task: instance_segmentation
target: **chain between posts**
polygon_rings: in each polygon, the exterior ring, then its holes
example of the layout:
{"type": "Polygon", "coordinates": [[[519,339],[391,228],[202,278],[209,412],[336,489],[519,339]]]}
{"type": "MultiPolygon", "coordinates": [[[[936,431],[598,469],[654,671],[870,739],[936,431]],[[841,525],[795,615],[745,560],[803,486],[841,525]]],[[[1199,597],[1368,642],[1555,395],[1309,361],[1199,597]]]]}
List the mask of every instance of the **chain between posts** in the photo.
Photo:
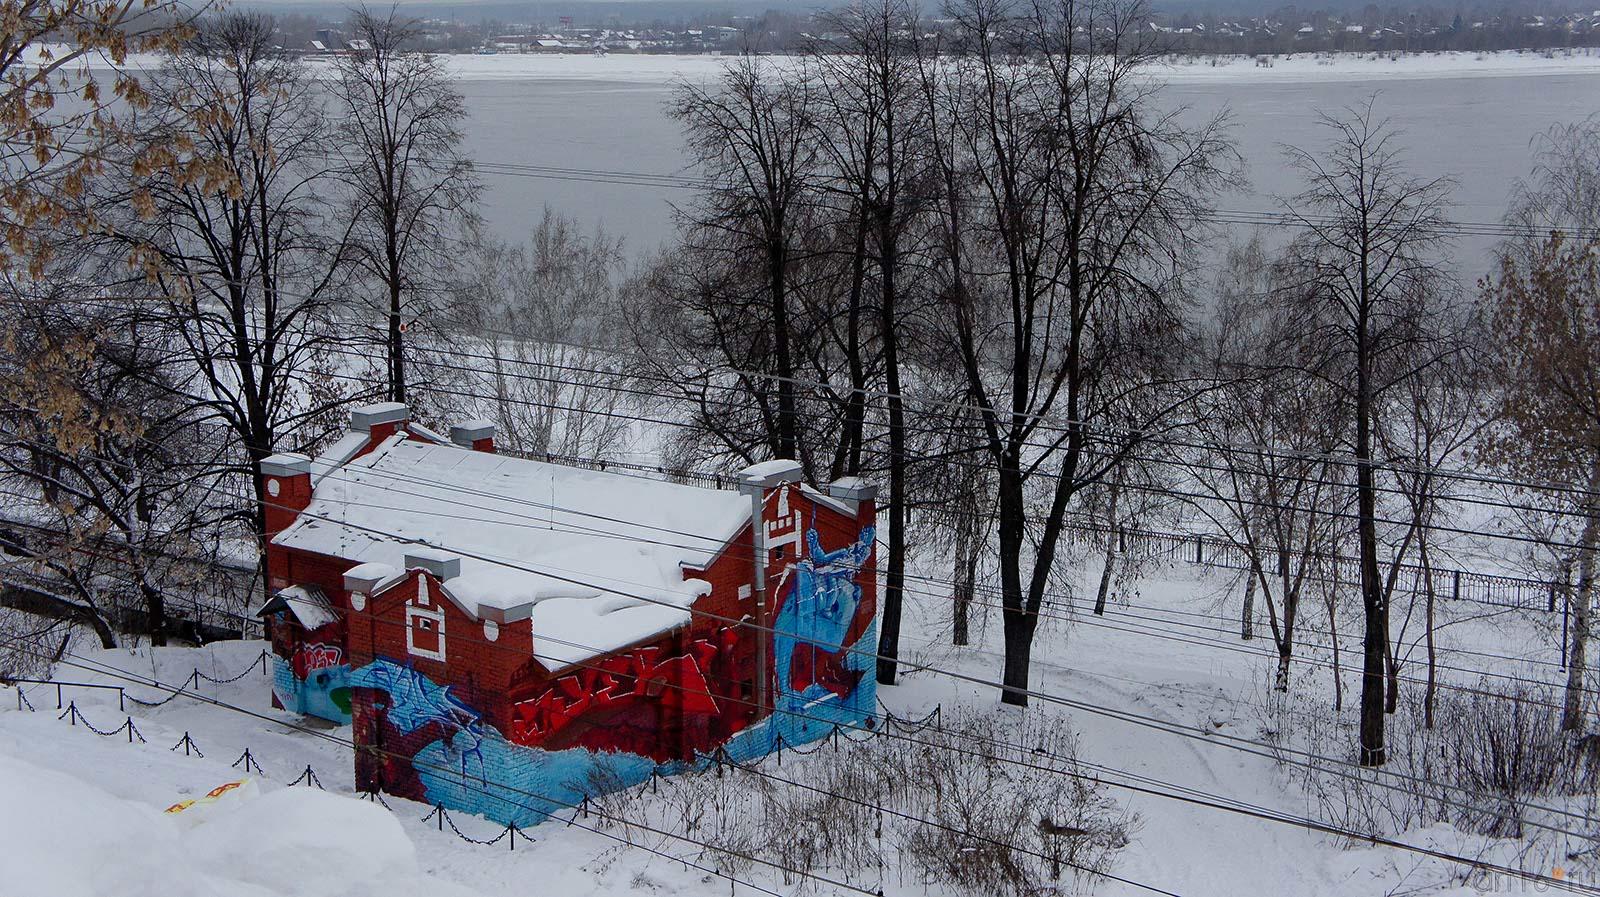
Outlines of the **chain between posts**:
{"type": "Polygon", "coordinates": [[[265,773],[253,756],[250,750],[246,748],[239,758],[230,765],[231,768],[240,768],[242,763],[244,773],[249,774],[253,769],[257,774],[265,776],[265,773]]]}
{"type": "Polygon", "coordinates": [[[310,765],[308,764],[300,775],[296,779],[289,783],[289,788],[305,782],[309,786],[314,786],[320,790],[326,790],[310,765]]]}
{"type": "Polygon", "coordinates": [[[266,659],[269,653],[264,648],[257,657],[240,673],[230,677],[220,678],[215,678],[201,672],[197,667],[193,669],[192,678],[198,686],[198,681],[203,680],[215,684],[226,684],[238,681],[251,673],[260,665],[265,675],[267,667],[266,659]]]}
{"type": "MultiPolygon", "coordinates": [[[[420,821],[425,822],[436,819],[441,833],[447,825],[460,840],[480,846],[491,846],[505,839],[508,843],[508,849],[514,851],[518,834],[525,842],[535,840],[514,824],[508,824],[492,839],[475,838],[463,832],[441,803],[420,821]]],[[[142,743],[149,743],[128,715],[122,725],[112,730],[102,730],[92,725],[77,707],[75,701],[68,703],[57,718],[75,726],[80,725],[99,736],[108,737],[126,733],[130,744],[136,739],[142,743]]],[[[250,749],[246,748],[230,767],[247,773],[266,774],[250,749]]],[[[307,765],[295,780],[288,783],[288,788],[303,784],[326,790],[311,765],[307,765]]],[[[175,751],[183,747],[185,754],[203,758],[204,755],[187,730],[181,739],[168,750],[175,751]]],[[[369,789],[360,798],[379,804],[391,812],[395,809],[387,803],[377,789],[369,789]]],[[[581,814],[587,817],[587,798],[573,816],[581,814]]],[[[32,706],[24,696],[21,700],[32,710],[32,706]]]]}
{"type": "Polygon", "coordinates": [[[66,709],[58,716],[58,720],[65,719],[69,721],[69,725],[75,726],[80,723],[93,734],[103,737],[110,737],[126,733],[128,742],[132,743],[137,738],[140,743],[148,743],[146,739],[134,724],[130,716],[126,717],[123,724],[112,730],[101,730],[90,723],[77,708],[74,701],[69,703],[66,709]]]}

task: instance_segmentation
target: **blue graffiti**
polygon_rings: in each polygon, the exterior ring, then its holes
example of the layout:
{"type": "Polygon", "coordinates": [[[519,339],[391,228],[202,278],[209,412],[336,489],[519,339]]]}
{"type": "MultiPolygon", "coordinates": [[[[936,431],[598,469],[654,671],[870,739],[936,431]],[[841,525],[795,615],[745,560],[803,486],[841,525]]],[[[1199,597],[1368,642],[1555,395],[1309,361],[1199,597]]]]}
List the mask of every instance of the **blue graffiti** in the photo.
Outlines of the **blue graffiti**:
{"type": "Polygon", "coordinates": [[[321,718],[346,726],[351,722],[348,690],[349,666],[342,664],[313,671],[303,680],[296,676],[290,661],[273,654],[273,691],[280,705],[289,711],[321,718]]]}
{"type": "Polygon", "coordinates": [[[490,773],[486,778],[459,774],[446,762],[448,755],[442,742],[433,742],[415,753],[415,765],[429,801],[520,826],[535,824],[580,806],[586,798],[647,782],[659,766],[648,757],[625,752],[594,751],[580,747],[551,751],[516,744],[496,736],[484,740],[486,766],[490,773]]]}
{"type": "MultiPolygon", "coordinates": [[[[830,692],[825,692],[815,700],[789,709],[775,709],[771,716],[734,734],[722,747],[735,762],[749,762],[775,752],[780,744],[793,747],[828,737],[837,728],[846,737],[854,736],[863,725],[872,726],[876,708],[875,679],[872,675],[877,641],[876,625],[870,625],[849,648],[843,661],[843,668],[860,675],[853,691],[842,699],[830,692]]],[[[703,755],[698,765],[703,766],[710,762],[712,755],[703,755]]]]}
{"type": "Polygon", "coordinates": [[[387,714],[389,722],[403,733],[410,733],[430,723],[437,723],[445,729],[452,753],[459,753],[459,764],[463,775],[469,774],[469,760],[476,760],[479,778],[484,778],[484,761],[482,747],[488,734],[480,713],[450,693],[449,685],[441,687],[413,668],[401,666],[380,658],[352,673],[349,678],[350,687],[364,687],[382,691],[389,696],[387,714]]]}
{"type": "Polygon", "coordinates": [[[776,706],[785,709],[797,709],[827,691],[813,681],[803,692],[793,688],[793,665],[796,648],[805,643],[830,654],[840,651],[861,600],[862,591],[857,579],[872,551],[876,528],[869,526],[862,530],[855,543],[830,552],[824,551],[815,529],[808,528],[805,535],[809,553],[796,564],[797,581],[792,594],[780,610],[774,625],[774,657],[778,684],[776,706]]]}
{"type": "Polygon", "coordinates": [[[773,752],[780,743],[794,746],[826,737],[837,727],[846,732],[875,717],[876,691],[871,673],[876,651],[876,626],[870,623],[852,644],[843,644],[863,598],[858,576],[872,553],[876,528],[864,527],[854,543],[833,551],[825,551],[814,528],[806,531],[807,554],[796,565],[796,584],[774,621],[774,662],[777,681],[772,716],[738,733],[724,747],[731,757],[742,762],[773,752]],[[843,695],[818,679],[818,655],[838,655],[842,650],[843,656],[834,660],[834,686],[851,685],[843,695]],[[808,673],[805,687],[795,687],[796,668],[808,673]]]}

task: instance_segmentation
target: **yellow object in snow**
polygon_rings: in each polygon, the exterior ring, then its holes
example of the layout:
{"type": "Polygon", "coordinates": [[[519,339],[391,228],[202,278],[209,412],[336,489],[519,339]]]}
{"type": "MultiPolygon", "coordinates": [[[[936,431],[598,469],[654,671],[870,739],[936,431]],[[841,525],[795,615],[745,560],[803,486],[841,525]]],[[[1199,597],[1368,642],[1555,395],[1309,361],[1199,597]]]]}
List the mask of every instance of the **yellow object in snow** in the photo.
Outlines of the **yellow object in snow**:
{"type": "Polygon", "coordinates": [[[181,801],[167,808],[164,812],[170,814],[179,813],[197,804],[212,803],[230,791],[244,786],[250,780],[248,778],[222,784],[213,789],[201,798],[181,801]]]}

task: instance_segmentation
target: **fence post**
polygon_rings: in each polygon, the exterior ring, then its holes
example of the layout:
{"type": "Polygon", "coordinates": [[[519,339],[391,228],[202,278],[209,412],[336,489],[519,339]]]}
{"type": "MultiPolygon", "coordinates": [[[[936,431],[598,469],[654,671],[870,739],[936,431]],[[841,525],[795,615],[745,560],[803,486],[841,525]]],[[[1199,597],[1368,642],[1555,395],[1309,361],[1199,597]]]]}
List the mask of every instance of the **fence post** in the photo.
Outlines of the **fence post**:
{"type": "Polygon", "coordinates": [[[1459,600],[1461,595],[1461,571],[1456,569],[1453,573],[1452,600],[1459,600]]]}
{"type": "Polygon", "coordinates": [[[1195,546],[1196,550],[1195,559],[1197,564],[1204,564],[1203,545],[1203,537],[1196,534],[1195,541],[1195,546]]]}
{"type": "Polygon", "coordinates": [[[57,683],[56,687],[58,703],[57,710],[63,709],[63,697],[61,684],[57,683]]]}

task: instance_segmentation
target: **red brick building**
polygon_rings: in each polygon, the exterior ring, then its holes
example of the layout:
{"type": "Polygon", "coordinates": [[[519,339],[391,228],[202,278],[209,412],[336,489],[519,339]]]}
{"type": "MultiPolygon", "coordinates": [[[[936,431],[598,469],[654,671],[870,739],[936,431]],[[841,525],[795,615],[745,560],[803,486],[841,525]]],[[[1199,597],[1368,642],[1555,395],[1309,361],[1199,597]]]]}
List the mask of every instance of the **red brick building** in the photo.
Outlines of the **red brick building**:
{"type": "Polygon", "coordinates": [[[871,489],[853,478],[819,490],[800,482],[793,462],[767,462],[740,472],[738,493],[509,457],[494,452],[492,425],[479,421],[452,428],[448,439],[410,421],[406,406],[385,403],[356,410],[350,433],[318,459],[282,454],[264,461],[270,538],[267,568],[274,598],[265,606],[278,663],[274,681],[275,704],[354,725],[358,784],[526,825],[581,799],[603,783],[620,786],[701,763],[718,747],[746,757],[825,736],[835,727],[874,722],[875,506],[871,489]]]}

